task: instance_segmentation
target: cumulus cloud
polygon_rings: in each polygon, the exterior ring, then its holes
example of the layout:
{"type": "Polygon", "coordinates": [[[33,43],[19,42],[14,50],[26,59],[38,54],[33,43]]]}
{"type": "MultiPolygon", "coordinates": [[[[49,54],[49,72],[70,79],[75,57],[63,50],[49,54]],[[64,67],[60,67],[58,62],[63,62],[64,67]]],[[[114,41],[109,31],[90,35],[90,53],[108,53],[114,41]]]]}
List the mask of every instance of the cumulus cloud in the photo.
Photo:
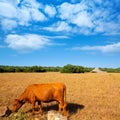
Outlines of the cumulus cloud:
{"type": "Polygon", "coordinates": [[[40,3],[35,1],[36,0],[29,0],[31,1],[27,0],[23,0],[22,4],[21,2],[21,8],[20,6],[18,13],[19,11],[19,15],[22,17],[19,18],[20,22],[23,17],[27,22],[28,22],[32,20],[35,21],[42,21],[46,20],[46,19],[45,15],[40,11],[43,9],[42,3],[41,5],[40,3]]]}
{"type": "Polygon", "coordinates": [[[4,20],[8,19],[6,20],[9,21],[9,26],[10,24],[12,30],[12,25],[14,29],[15,25],[17,28],[17,25],[26,26],[30,25],[31,20],[32,22],[41,21],[39,22],[44,21],[47,19],[43,13],[42,14],[41,9],[44,9],[41,7],[43,7],[40,3],[35,1],[36,0],[22,0],[24,1],[17,0],[16,2],[5,0],[6,1],[1,1],[0,4],[0,20],[2,21],[1,24],[3,26],[5,26],[5,24],[4,20]],[[14,26],[13,24],[14,22],[14,26]],[[15,24],[16,22],[16,26],[15,24]]]}
{"type": "Polygon", "coordinates": [[[30,25],[29,24],[29,21],[31,21],[31,16],[29,10],[30,9],[28,9],[25,7],[21,9],[18,9],[18,16],[16,16],[16,20],[17,20],[19,25],[26,26],[30,25]]]}
{"type": "Polygon", "coordinates": [[[70,31],[72,29],[69,25],[69,24],[63,21],[60,21],[48,27],[43,28],[46,30],[57,32],[68,31],[70,31]]]}
{"type": "Polygon", "coordinates": [[[31,9],[31,12],[32,20],[37,21],[43,21],[47,20],[47,19],[43,13],[36,9],[31,9]]]}
{"type": "Polygon", "coordinates": [[[49,15],[47,16],[54,17],[56,13],[56,10],[54,6],[46,5],[45,8],[45,13],[49,15]]]}
{"type": "Polygon", "coordinates": [[[87,6],[85,4],[81,3],[74,4],[68,3],[64,3],[58,7],[59,11],[59,17],[64,20],[66,20],[70,23],[72,23],[80,27],[84,26],[86,27],[90,27],[92,26],[92,22],[90,18],[90,16],[87,12],[87,6]]]}
{"type": "Polygon", "coordinates": [[[22,0],[22,2],[18,2],[22,5],[20,6],[24,6],[30,8],[37,8],[35,9],[40,8],[42,7],[42,4],[41,4],[35,0],[22,0]]]}
{"type": "Polygon", "coordinates": [[[19,35],[15,34],[11,34],[7,36],[5,40],[5,41],[8,45],[9,48],[11,48],[20,52],[28,52],[32,50],[35,50],[40,49],[50,44],[50,40],[45,37],[46,36],[42,36],[35,34],[31,34],[19,35]]]}
{"type": "Polygon", "coordinates": [[[59,11],[59,15],[61,19],[64,19],[69,20],[71,18],[72,20],[72,17],[75,17],[73,16],[80,12],[85,11],[87,8],[88,7],[84,4],[79,3],[75,4],[73,4],[65,2],[66,3],[64,3],[59,6],[58,7],[59,11]]]}
{"type": "Polygon", "coordinates": [[[17,5],[19,4],[21,0],[1,0],[1,2],[9,2],[10,4],[17,5]]]}
{"type": "Polygon", "coordinates": [[[1,22],[3,30],[11,30],[17,26],[17,22],[13,20],[9,19],[3,19],[5,20],[1,22]]]}
{"type": "Polygon", "coordinates": [[[77,32],[84,34],[84,31],[89,31],[86,33],[92,34],[96,34],[101,33],[114,35],[115,34],[120,34],[120,28],[118,27],[120,24],[119,15],[117,9],[112,9],[117,5],[115,4],[119,4],[119,2],[112,2],[112,3],[107,0],[108,1],[103,2],[102,0],[98,0],[88,1],[83,0],[80,2],[75,3],[76,0],[73,0],[73,3],[69,3],[67,2],[63,3],[57,7],[59,15],[58,15],[61,20],[65,20],[67,23],[74,24],[78,28],[77,32]],[[114,19],[115,18],[117,19],[114,19]]]}
{"type": "Polygon", "coordinates": [[[111,53],[120,52],[120,42],[112,44],[101,46],[88,46],[78,47],[74,47],[71,49],[76,50],[90,51],[99,51],[105,53],[111,53]]]}
{"type": "Polygon", "coordinates": [[[76,15],[74,15],[74,18],[70,21],[80,27],[83,27],[81,26],[86,27],[92,27],[92,23],[90,17],[86,11],[85,12],[81,12],[76,15]]]}
{"type": "Polygon", "coordinates": [[[17,15],[16,7],[11,4],[8,2],[2,2],[1,0],[0,5],[0,15],[1,17],[12,18],[16,17],[17,15]]]}
{"type": "Polygon", "coordinates": [[[64,30],[63,31],[74,33],[81,34],[85,34],[83,35],[90,34],[97,34],[101,33],[106,35],[111,34],[111,35],[120,34],[120,13],[118,12],[120,3],[119,0],[114,1],[110,2],[109,0],[104,1],[100,0],[91,0],[93,1],[87,0],[80,0],[82,1],[76,0],[72,0],[68,2],[61,1],[59,5],[51,4],[42,4],[42,2],[35,0],[1,0],[0,3],[0,19],[2,27],[3,29],[4,25],[7,31],[20,25],[24,27],[31,26],[29,25],[33,26],[36,25],[32,23],[39,23],[37,24],[38,26],[40,22],[45,24],[41,24],[41,27],[46,29],[43,30],[57,32],[64,30]],[[9,21],[9,23],[10,27],[7,29],[7,23],[3,21],[9,21]],[[54,29],[56,26],[56,30],[54,29]]]}

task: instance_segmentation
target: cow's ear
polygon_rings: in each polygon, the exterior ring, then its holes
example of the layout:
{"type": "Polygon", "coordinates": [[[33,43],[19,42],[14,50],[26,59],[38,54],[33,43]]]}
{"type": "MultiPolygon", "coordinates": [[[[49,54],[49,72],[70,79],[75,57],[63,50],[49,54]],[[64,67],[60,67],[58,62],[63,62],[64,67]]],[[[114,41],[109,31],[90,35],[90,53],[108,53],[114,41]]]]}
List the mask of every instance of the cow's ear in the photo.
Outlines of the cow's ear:
{"type": "Polygon", "coordinates": [[[23,100],[15,99],[15,101],[21,104],[24,104],[25,102],[23,100]]]}
{"type": "Polygon", "coordinates": [[[19,99],[15,99],[16,102],[20,102],[20,100],[19,99]]]}
{"type": "Polygon", "coordinates": [[[17,99],[15,99],[15,101],[20,101],[17,99]]]}

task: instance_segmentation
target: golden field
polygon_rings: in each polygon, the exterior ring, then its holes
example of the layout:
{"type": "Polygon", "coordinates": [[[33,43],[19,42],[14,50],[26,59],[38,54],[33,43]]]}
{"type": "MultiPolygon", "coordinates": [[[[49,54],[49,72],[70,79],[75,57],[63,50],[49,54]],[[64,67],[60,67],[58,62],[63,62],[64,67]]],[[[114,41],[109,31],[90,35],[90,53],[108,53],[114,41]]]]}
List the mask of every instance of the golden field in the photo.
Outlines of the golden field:
{"type": "MultiPolygon", "coordinates": [[[[59,82],[63,82],[66,84],[67,88],[67,104],[68,102],[67,109],[69,117],[69,120],[120,120],[120,74],[118,73],[94,73],[74,74],[59,73],[52,72],[48,72],[46,73],[0,73],[0,106],[11,106],[15,98],[17,98],[24,90],[28,85],[35,83],[42,83],[59,82]]],[[[31,113],[30,111],[32,106],[26,103],[21,109],[22,112],[27,115],[31,113]]],[[[44,117],[46,114],[48,109],[56,109],[56,105],[52,105],[52,107],[49,106],[52,104],[49,104],[43,103],[44,109],[44,117]]],[[[9,117],[3,117],[5,118],[0,118],[2,120],[8,120],[11,118],[9,117]]],[[[32,119],[31,115],[30,117],[27,117],[28,120],[32,119]]],[[[45,120],[43,117],[39,118],[41,120],[45,120]]]]}

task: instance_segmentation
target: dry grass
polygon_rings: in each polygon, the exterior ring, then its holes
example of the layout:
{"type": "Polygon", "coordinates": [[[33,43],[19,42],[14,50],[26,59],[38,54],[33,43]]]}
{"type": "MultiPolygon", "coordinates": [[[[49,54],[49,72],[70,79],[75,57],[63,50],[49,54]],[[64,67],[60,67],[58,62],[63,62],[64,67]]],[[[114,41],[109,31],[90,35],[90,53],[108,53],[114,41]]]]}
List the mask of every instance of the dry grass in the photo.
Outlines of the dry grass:
{"type": "MultiPolygon", "coordinates": [[[[66,84],[67,88],[67,100],[68,104],[67,108],[69,115],[69,119],[72,120],[120,120],[120,74],[116,73],[95,73],[75,74],[71,74],[51,73],[1,73],[0,76],[0,106],[6,106],[6,105],[10,106],[15,98],[17,98],[24,90],[28,85],[34,83],[63,82],[66,84]]],[[[21,108],[21,111],[28,112],[24,114],[30,114],[31,106],[27,104],[21,108]]],[[[45,114],[48,109],[56,109],[56,105],[52,105],[52,106],[48,108],[44,107],[45,114]]],[[[10,119],[8,118],[0,118],[4,120],[10,119]]],[[[43,119],[42,117],[41,120],[43,119]]]]}

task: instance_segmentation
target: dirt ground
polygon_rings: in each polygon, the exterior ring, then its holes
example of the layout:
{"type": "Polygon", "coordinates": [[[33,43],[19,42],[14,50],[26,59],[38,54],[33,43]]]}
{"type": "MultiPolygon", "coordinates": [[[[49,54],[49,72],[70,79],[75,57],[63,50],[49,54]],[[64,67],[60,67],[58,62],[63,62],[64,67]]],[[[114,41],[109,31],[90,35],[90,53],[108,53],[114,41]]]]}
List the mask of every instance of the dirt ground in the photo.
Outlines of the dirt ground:
{"type": "MultiPolygon", "coordinates": [[[[28,85],[35,83],[45,83],[58,82],[62,82],[66,84],[67,90],[67,109],[69,117],[69,120],[120,120],[120,74],[118,73],[94,73],[74,74],[57,73],[53,72],[48,72],[46,73],[0,73],[0,107],[3,106],[7,106],[11,107],[12,104],[15,98],[17,98],[24,90],[28,85]]],[[[0,117],[0,120],[9,120],[13,119],[22,120],[34,120],[46,120],[47,112],[47,111],[52,110],[56,110],[58,109],[56,101],[52,103],[42,103],[44,113],[43,117],[38,114],[38,109],[36,104],[36,114],[37,115],[33,116],[31,114],[31,105],[26,103],[20,110],[20,111],[16,118],[16,114],[13,115],[8,117],[0,117]],[[36,116],[37,116],[38,119],[36,119],[36,116]]]]}

